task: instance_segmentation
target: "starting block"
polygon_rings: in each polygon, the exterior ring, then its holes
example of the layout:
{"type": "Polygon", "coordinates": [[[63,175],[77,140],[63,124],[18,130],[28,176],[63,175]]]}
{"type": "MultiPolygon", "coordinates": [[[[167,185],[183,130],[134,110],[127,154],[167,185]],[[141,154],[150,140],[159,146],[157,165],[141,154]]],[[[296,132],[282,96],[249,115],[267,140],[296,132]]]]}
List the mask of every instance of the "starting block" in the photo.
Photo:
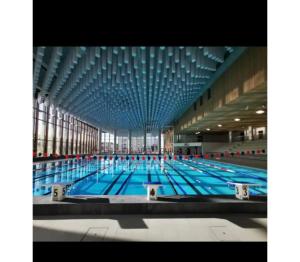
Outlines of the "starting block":
{"type": "Polygon", "coordinates": [[[252,187],[259,187],[262,185],[258,184],[252,184],[240,182],[228,182],[227,181],[228,185],[232,185],[235,186],[235,194],[236,198],[243,200],[244,199],[249,199],[250,197],[250,193],[249,188],[252,187]]]}
{"type": "Polygon", "coordinates": [[[54,201],[62,201],[65,197],[65,195],[68,189],[72,184],[73,183],[55,183],[51,184],[46,184],[42,186],[49,187],[51,186],[51,200],[54,201]]]}
{"type": "Polygon", "coordinates": [[[147,187],[147,200],[157,200],[157,192],[158,188],[162,185],[161,184],[160,182],[147,182],[143,184],[145,185],[143,186],[147,187]]]}

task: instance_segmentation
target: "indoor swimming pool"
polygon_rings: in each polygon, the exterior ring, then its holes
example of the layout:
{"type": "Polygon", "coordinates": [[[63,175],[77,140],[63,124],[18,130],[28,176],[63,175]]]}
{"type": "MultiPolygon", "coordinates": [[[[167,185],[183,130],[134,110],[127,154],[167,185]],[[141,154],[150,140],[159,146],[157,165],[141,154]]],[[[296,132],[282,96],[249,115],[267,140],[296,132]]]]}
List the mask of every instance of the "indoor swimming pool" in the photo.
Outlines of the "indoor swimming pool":
{"type": "Polygon", "coordinates": [[[259,184],[259,187],[251,187],[249,192],[253,195],[267,195],[267,171],[262,169],[258,169],[218,162],[212,160],[196,159],[160,160],[151,158],[151,160],[146,159],[132,160],[132,158],[119,160],[69,160],[57,161],[33,165],[33,196],[37,196],[46,195],[51,193],[51,185],[55,183],[70,183],[71,185],[68,190],[67,195],[146,195],[146,189],[143,183],[152,182],[159,182],[161,185],[158,190],[158,195],[235,195],[235,189],[229,186],[227,182],[239,182],[259,184]]]}

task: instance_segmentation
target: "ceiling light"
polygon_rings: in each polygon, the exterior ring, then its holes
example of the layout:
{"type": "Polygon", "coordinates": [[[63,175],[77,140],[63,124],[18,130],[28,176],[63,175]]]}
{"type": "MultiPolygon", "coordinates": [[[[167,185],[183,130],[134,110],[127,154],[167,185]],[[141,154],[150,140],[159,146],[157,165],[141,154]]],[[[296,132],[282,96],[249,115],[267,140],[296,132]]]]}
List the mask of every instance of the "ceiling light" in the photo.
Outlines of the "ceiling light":
{"type": "Polygon", "coordinates": [[[210,128],[206,128],[207,131],[210,131],[210,128]]]}
{"type": "Polygon", "coordinates": [[[262,114],[266,111],[262,110],[257,110],[256,113],[258,114],[262,114]]]}
{"type": "Polygon", "coordinates": [[[222,127],[222,124],[218,124],[218,127],[222,127]]]}
{"type": "Polygon", "coordinates": [[[234,121],[238,121],[237,122],[241,120],[239,118],[235,118],[234,121]]]}
{"type": "Polygon", "coordinates": [[[200,132],[196,132],[195,134],[200,134],[200,132]]]}

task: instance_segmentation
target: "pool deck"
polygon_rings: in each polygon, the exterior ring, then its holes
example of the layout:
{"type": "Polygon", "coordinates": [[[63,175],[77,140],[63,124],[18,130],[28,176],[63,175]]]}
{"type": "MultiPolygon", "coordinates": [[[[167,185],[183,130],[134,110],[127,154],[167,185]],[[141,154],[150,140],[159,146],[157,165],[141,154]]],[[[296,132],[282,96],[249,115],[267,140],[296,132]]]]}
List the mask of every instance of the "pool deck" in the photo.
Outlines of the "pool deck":
{"type": "Polygon", "coordinates": [[[267,196],[253,196],[248,200],[241,200],[237,199],[233,196],[159,196],[156,201],[148,201],[145,196],[109,196],[105,195],[97,196],[81,196],[66,197],[62,202],[52,201],[50,196],[33,197],[33,216],[48,215],[95,215],[118,214],[190,214],[213,213],[242,213],[267,214],[267,196]]]}
{"type": "Polygon", "coordinates": [[[41,216],[35,217],[33,221],[33,241],[74,241],[78,242],[97,241],[103,242],[120,241],[211,241],[217,242],[232,241],[267,241],[267,216],[264,214],[220,214],[178,214],[168,215],[164,214],[130,215],[73,215],[41,216]]]}

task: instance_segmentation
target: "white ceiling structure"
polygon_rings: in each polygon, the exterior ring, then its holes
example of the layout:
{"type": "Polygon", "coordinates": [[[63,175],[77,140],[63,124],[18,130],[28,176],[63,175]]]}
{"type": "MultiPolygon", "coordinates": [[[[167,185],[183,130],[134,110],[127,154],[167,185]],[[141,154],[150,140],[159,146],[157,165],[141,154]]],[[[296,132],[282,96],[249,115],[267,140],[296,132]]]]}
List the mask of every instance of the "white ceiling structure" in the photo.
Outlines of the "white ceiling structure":
{"type": "Polygon", "coordinates": [[[243,47],[224,47],[35,47],[33,51],[34,60],[33,77],[33,91],[43,99],[49,100],[50,103],[78,117],[99,127],[135,129],[145,128],[149,129],[160,128],[170,124],[180,117],[192,104],[212,83],[214,78],[228,67],[242,53],[243,47]]]}

